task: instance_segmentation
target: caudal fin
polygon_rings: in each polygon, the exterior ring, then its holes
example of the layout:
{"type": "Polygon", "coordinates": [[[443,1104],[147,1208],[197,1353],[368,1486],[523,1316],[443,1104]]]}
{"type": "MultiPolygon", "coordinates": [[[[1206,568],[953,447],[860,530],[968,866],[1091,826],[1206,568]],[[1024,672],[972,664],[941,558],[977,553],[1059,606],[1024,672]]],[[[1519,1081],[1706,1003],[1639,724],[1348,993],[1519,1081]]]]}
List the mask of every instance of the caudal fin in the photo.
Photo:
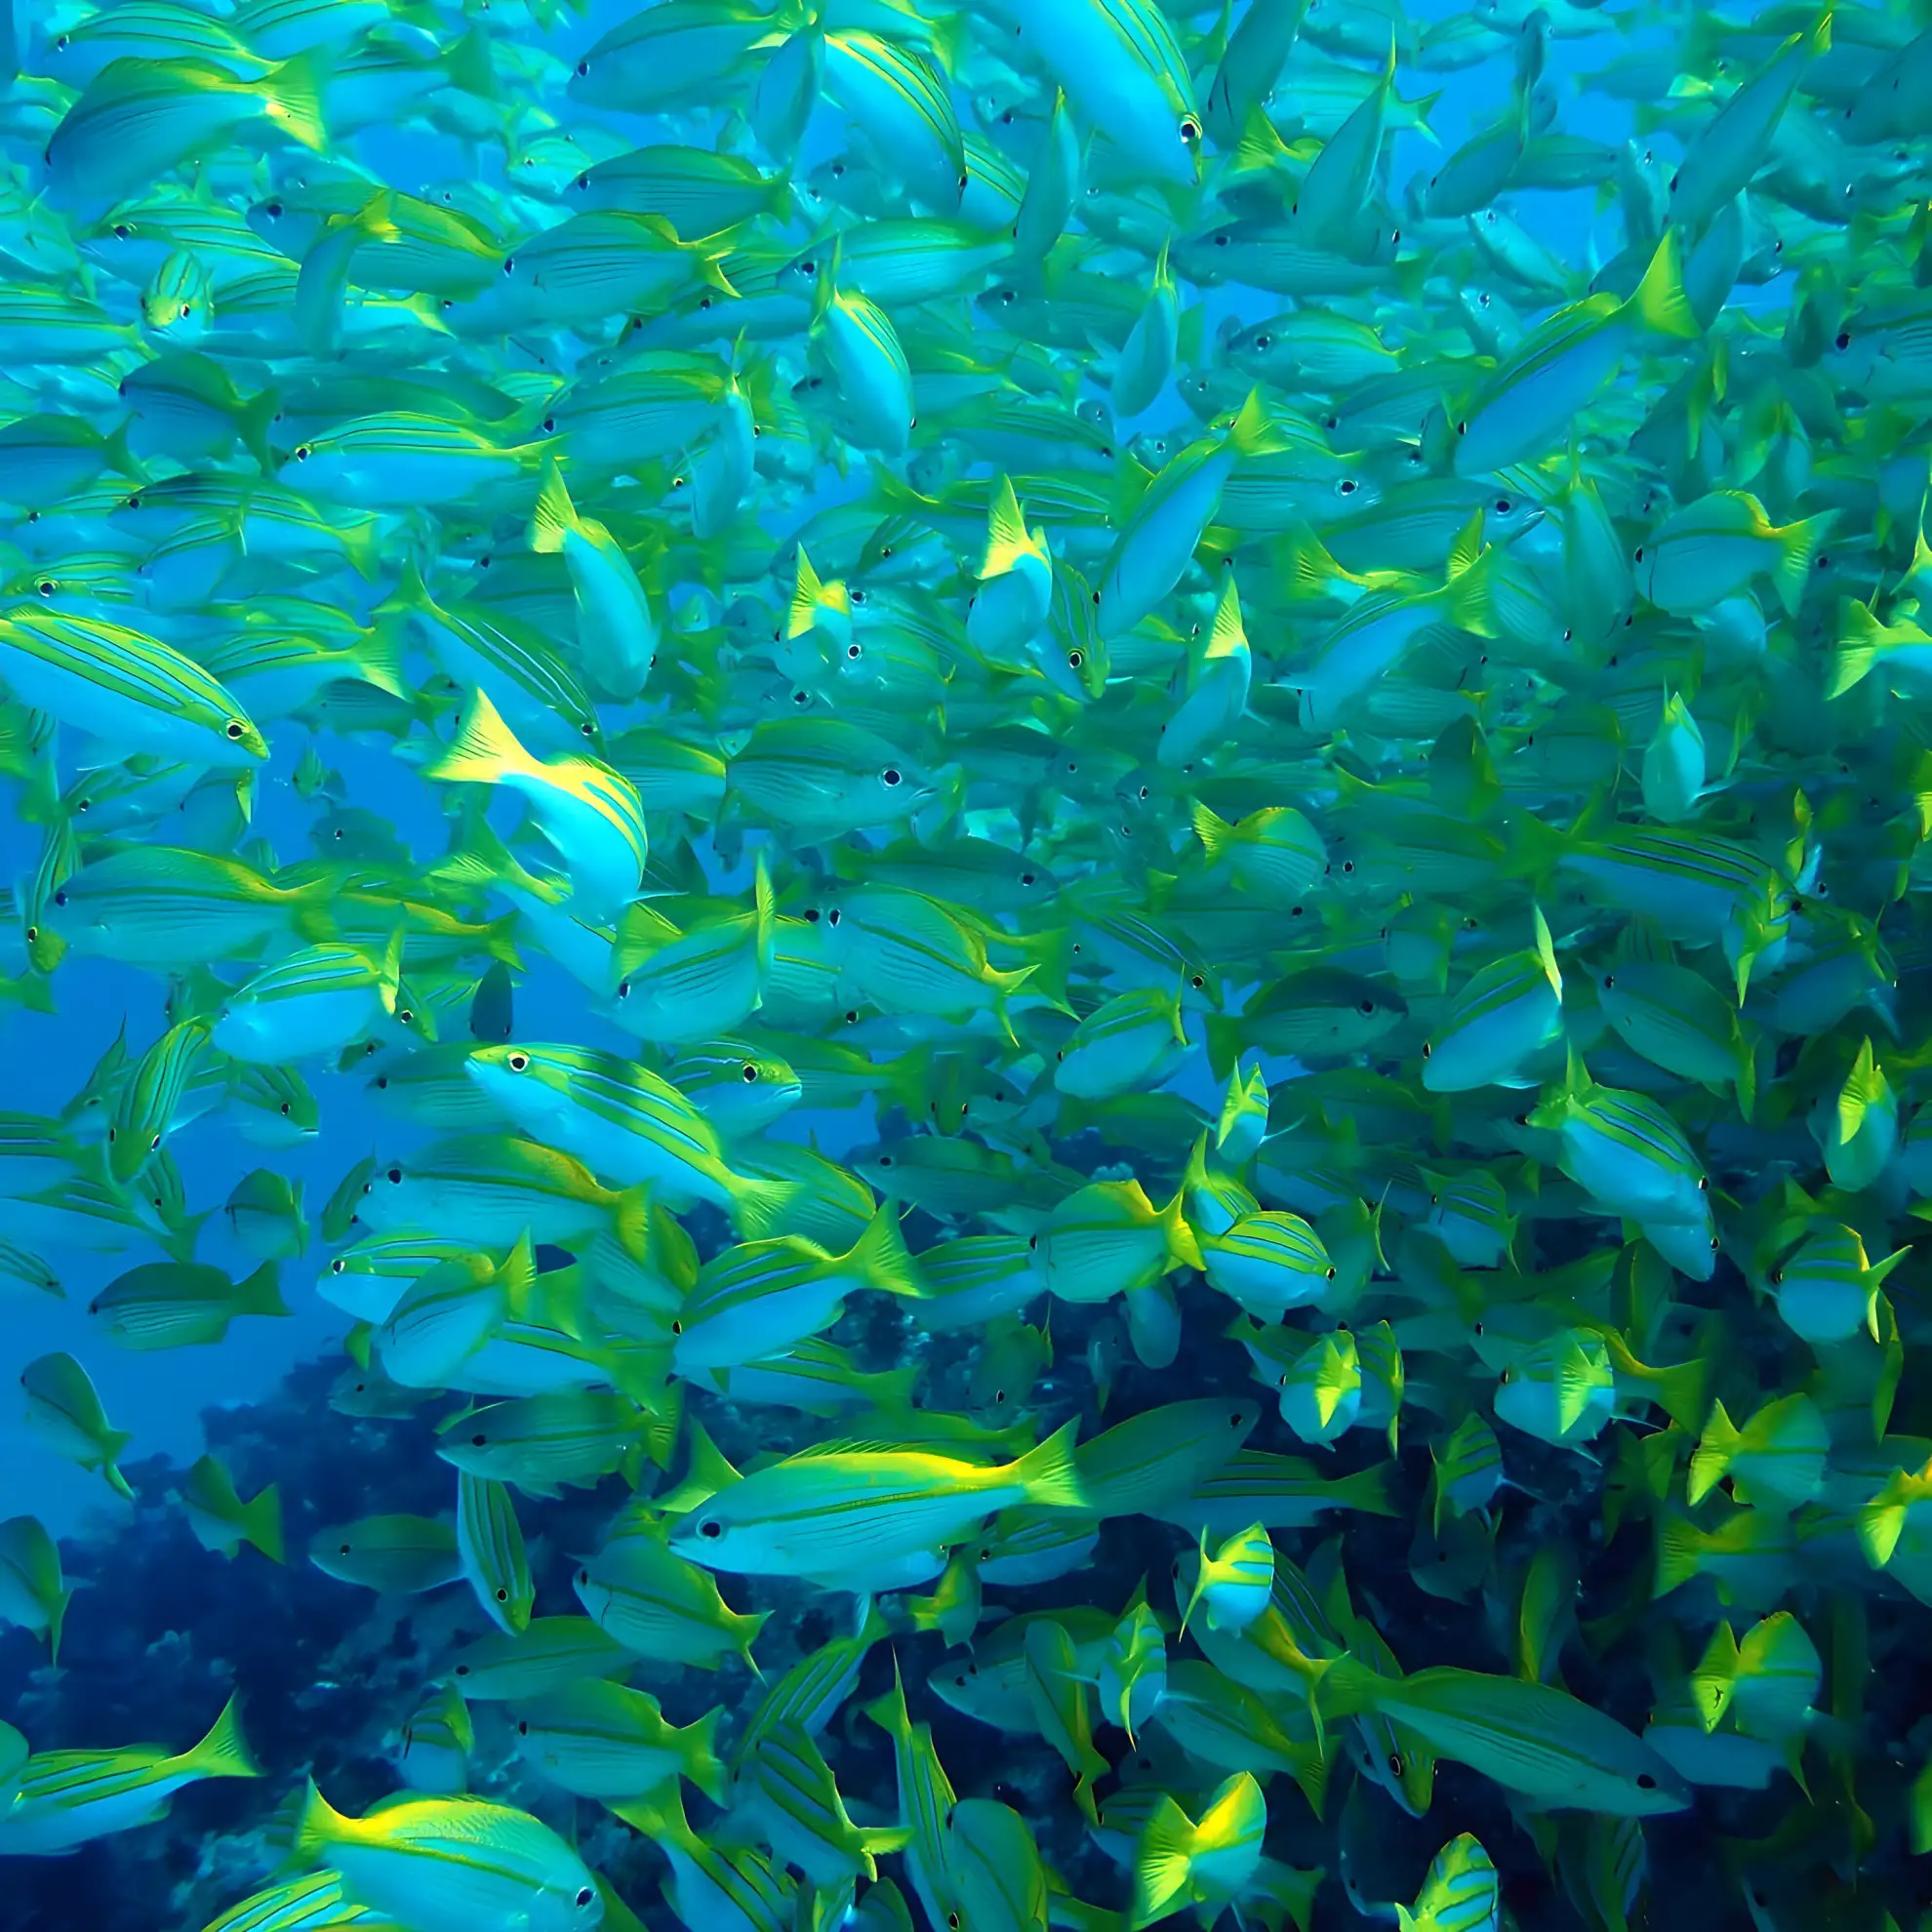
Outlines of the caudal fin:
{"type": "Polygon", "coordinates": [[[1885,628],[1867,605],[1853,601],[1844,605],[1837,641],[1832,654],[1825,696],[1830,702],[1860,684],[1872,670],[1885,638],[1885,628]]]}
{"type": "Polygon", "coordinates": [[[923,1297],[926,1291],[901,1230],[901,1210],[889,1198],[881,1203],[864,1233],[844,1258],[845,1265],[870,1287],[881,1292],[915,1298],[923,1297]]]}
{"type": "Polygon", "coordinates": [[[266,77],[262,90],[264,113],[300,143],[319,153],[328,145],[321,94],[326,68],[325,50],[316,48],[286,62],[266,77]]]}
{"type": "Polygon", "coordinates": [[[1137,1932],[1168,1915],[1169,1907],[1190,1885],[1195,1829],[1174,1798],[1163,1794],[1147,1818],[1133,1853],[1133,1891],[1127,1921],[1130,1932],[1137,1932]]]}
{"type": "Polygon", "coordinates": [[[561,552],[568,537],[579,529],[579,519],[555,457],[545,459],[542,480],[533,512],[529,542],[532,551],[541,554],[561,552]]]}
{"type": "Polygon", "coordinates": [[[237,1286],[237,1308],[239,1312],[267,1316],[288,1316],[292,1313],[281,1294],[279,1283],[279,1264],[273,1261],[265,1261],[237,1286]]]}
{"type": "Polygon", "coordinates": [[[728,1774],[716,1751],[714,1735],[725,1712],[720,1705],[691,1724],[674,1733],[683,1772],[715,1805],[724,1806],[727,1800],[728,1774]]]}
{"type": "Polygon", "coordinates": [[[239,1719],[239,1692],[231,1696],[206,1736],[180,1762],[181,1767],[202,1778],[224,1777],[253,1778],[264,1775],[244,1738],[239,1719]]]}
{"type": "Polygon", "coordinates": [[[1786,527],[1779,535],[1782,553],[1773,573],[1774,585],[1788,617],[1794,617],[1803,599],[1806,583],[1824,559],[1820,548],[1835,518],[1836,511],[1828,510],[1786,527]]]}
{"type": "Polygon", "coordinates": [[[1011,1466],[1010,1476],[1025,1486],[1027,1502],[1038,1508],[1085,1509],[1089,1504],[1073,1456],[1078,1418],[1067,1421],[1049,1438],[1011,1466]]]}
{"type": "Polygon", "coordinates": [[[1681,251],[1677,230],[1673,227],[1667,229],[1629,305],[1645,328],[1655,335],[1679,340],[1694,340],[1703,333],[1684,285],[1681,251]]]}
{"type": "Polygon", "coordinates": [[[242,1525],[244,1538],[268,1559],[279,1564],[285,1562],[282,1510],[278,1484],[269,1483],[242,1508],[242,1525]]]}
{"type": "Polygon", "coordinates": [[[1713,1403],[1701,1439],[1692,1456],[1687,1480],[1686,1501],[1694,1509],[1728,1472],[1731,1460],[1741,1441],[1741,1435],[1719,1399],[1713,1403]]]}
{"type": "Polygon", "coordinates": [[[506,774],[523,768],[529,762],[523,746],[497,711],[484,689],[476,689],[460,729],[449,746],[423,766],[423,776],[440,782],[500,783],[506,774]]]}

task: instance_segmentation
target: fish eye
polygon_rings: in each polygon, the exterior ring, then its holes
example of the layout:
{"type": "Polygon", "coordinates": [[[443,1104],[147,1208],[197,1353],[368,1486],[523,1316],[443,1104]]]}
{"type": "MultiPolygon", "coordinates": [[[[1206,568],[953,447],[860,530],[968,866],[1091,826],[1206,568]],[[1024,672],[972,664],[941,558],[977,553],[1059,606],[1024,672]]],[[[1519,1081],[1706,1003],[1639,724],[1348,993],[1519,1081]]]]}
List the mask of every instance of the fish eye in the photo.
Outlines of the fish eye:
{"type": "Polygon", "coordinates": [[[36,585],[38,593],[44,598],[52,597],[55,593],[58,586],[52,579],[43,579],[36,585]]]}
{"type": "Polygon", "coordinates": [[[893,1167],[894,1161],[890,1154],[880,1155],[878,1162],[879,1167],[883,1169],[893,1167]]]}
{"type": "Polygon", "coordinates": [[[503,266],[503,272],[507,276],[514,275],[515,260],[514,255],[505,257],[503,266]]]}
{"type": "Polygon", "coordinates": [[[1204,976],[1198,974],[1190,976],[1189,984],[1194,990],[1204,990],[1205,983],[1204,976]]]}
{"type": "Polygon", "coordinates": [[[1084,653],[1076,649],[1069,652],[1067,658],[1068,668],[1078,670],[1084,663],[1084,653]]]}
{"type": "Polygon", "coordinates": [[[293,453],[296,462],[306,462],[312,453],[311,446],[304,444],[298,446],[293,453]]]}
{"type": "MultiPolygon", "coordinates": [[[[1428,1062],[1432,1056],[1432,1044],[1425,1041],[1422,1051],[1422,1058],[1428,1062]]],[[[1431,1195],[1431,1200],[1435,1199],[1431,1195]]]]}
{"type": "Polygon", "coordinates": [[[589,64],[587,59],[579,61],[576,68],[576,72],[579,77],[586,77],[589,64]]]}
{"type": "Polygon", "coordinates": [[[386,1172],[386,1177],[391,1185],[400,1185],[403,1178],[403,1172],[400,1166],[392,1166],[386,1172]]]}
{"type": "Polygon", "coordinates": [[[1343,478],[1338,485],[1340,495],[1347,496],[1354,494],[1358,486],[1355,480],[1351,478],[1343,478]]]}
{"type": "Polygon", "coordinates": [[[191,314],[191,304],[184,302],[180,305],[179,314],[180,319],[185,319],[191,314]]]}
{"type": "Polygon", "coordinates": [[[1201,129],[1199,124],[1191,115],[1182,118],[1179,130],[1180,138],[1184,143],[1190,144],[1197,142],[1201,137],[1201,129]]]}
{"type": "Polygon", "coordinates": [[[1399,1780],[1404,1775],[1405,1767],[1404,1760],[1400,1752],[1391,1752],[1388,1760],[1388,1767],[1391,1775],[1399,1780]]]}
{"type": "Polygon", "coordinates": [[[68,897],[64,889],[57,889],[53,896],[53,903],[58,906],[64,906],[68,901],[68,897]]]}
{"type": "Polygon", "coordinates": [[[1359,1004],[1359,1011],[1364,1016],[1372,1016],[1376,1009],[1374,1000],[1365,998],[1359,1004]]]}
{"type": "Polygon", "coordinates": [[[38,929],[34,926],[27,926],[25,936],[30,945],[37,941],[38,929]]]}
{"type": "Polygon", "coordinates": [[[722,1524],[716,1519],[707,1519],[700,1524],[700,1534],[709,1540],[714,1540],[722,1535],[722,1524]]]}
{"type": "Polygon", "coordinates": [[[519,1073],[527,1069],[529,1063],[529,1057],[522,1053],[513,1053],[507,1057],[507,1064],[511,1071],[519,1073]]]}
{"type": "Polygon", "coordinates": [[[339,1275],[345,1270],[345,1263],[340,1256],[331,1262],[331,1273],[339,1275]]]}
{"type": "Polygon", "coordinates": [[[1835,347],[1841,351],[1848,348],[1851,338],[1849,332],[1840,330],[1835,339],[1835,347]]]}
{"type": "Polygon", "coordinates": [[[841,908],[833,907],[827,915],[827,924],[835,929],[842,921],[842,912],[841,908]]]}
{"type": "Polygon", "coordinates": [[[130,238],[132,231],[131,227],[125,223],[116,223],[112,230],[114,237],[123,240],[130,238]]]}
{"type": "Polygon", "coordinates": [[[742,1079],[746,1083],[754,1083],[758,1077],[756,1067],[750,1064],[745,1064],[742,1068],[742,1079]]]}
{"type": "MultiPolygon", "coordinates": [[[[902,783],[902,775],[897,768],[887,768],[882,774],[882,782],[889,787],[894,787],[902,783]]],[[[832,917],[835,924],[838,916],[835,912],[832,917]]]]}
{"type": "Polygon", "coordinates": [[[593,1887],[587,1885],[579,1889],[575,1900],[576,1906],[580,1909],[586,1909],[592,1902],[596,1895],[593,1887]]]}
{"type": "Polygon", "coordinates": [[[340,1546],[339,1555],[346,1556],[351,1553],[351,1546],[345,1543],[340,1546]]]}
{"type": "Polygon", "coordinates": [[[231,741],[238,741],[244,737],[246,732],[246,727],[242,721],[234,719],[229,719],[224,728],[226,737],[231,741]]]}
{"type": "Polygon", "coordinates": [[[848,662],[858,662],[863,656],[863,646],[855,642],[847,646],[845,654],[848,662]]]}
{"type": "Polygon", "coordinates": [[[1643,560],[1644,552],[1643,546],[1639,546],[1634,550],[1633,560],[1639,564],[1643,560]]]}
{"type": "Polygon", "coordinates": [[[505,1604],[508,1600],[508,1593],[507,1589],[500,1586],[495,1592],[496,1600],[505,1604]]]}
{"type": "Polygon", "coordinates": [[[1509,514],[1512,507],[1510,500],[1507,498],[1499,498],[1495,504],[1496,511],[1500,514],[1509,514]]]}
{"type": "Polygon", "coordinates": [[[1640,1790],[1656,1790],[1656,1781],[1653,1775],[1646,1772],[1641,1772],[1637,1775],[1636,1782],[1640,1790]]]}

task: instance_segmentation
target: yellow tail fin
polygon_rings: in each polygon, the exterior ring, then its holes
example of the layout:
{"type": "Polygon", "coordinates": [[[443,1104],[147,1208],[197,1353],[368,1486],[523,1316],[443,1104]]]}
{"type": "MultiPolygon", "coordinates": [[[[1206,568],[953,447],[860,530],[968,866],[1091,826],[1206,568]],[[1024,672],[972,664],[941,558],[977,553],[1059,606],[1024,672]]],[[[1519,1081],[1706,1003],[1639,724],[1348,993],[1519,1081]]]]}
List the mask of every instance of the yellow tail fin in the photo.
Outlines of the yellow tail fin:
{"type": "Polygon", "coordinates": [[[529,767],[528,754],[482,689],[478,687],[463,721],[450,746],[423,766],[423,776],[441,782],[501,783],[506,775],[529,767]]]}

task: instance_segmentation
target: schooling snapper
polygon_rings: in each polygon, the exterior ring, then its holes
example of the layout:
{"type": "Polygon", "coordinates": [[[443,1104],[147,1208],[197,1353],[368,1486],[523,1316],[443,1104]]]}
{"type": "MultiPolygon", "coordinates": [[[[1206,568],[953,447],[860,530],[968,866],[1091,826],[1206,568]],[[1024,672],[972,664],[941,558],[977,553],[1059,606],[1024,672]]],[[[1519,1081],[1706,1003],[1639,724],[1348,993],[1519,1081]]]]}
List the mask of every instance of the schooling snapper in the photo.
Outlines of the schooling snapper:
{"type": "Polygon", "coordinates": [[[27,1932],[1138,1931],[1152,1924],[1920,1932],[1932,1828],[1932,1385],[1918,1228],[1932,1219],[1932,17],[1923,6],[1328,0],[0,0],[0,1013],[44,1111],[0,1114],[0,1271],[15,1313],[20,1456],[0,1499],[0,1921],[27,1932]],[[178,1470],[142,1435],[198,1406],[168,1372],[177,1348],[217,1348],[235,1395],[178,1470]],[[250,1350],[308,1320],[336,1352],[272,1394],[250,1350]],[[128,1018],[92,1067],[75,1049],[107,986],[128,1018]],[[59,1458],[101,1507],[63,1537],[59,1458]]]}

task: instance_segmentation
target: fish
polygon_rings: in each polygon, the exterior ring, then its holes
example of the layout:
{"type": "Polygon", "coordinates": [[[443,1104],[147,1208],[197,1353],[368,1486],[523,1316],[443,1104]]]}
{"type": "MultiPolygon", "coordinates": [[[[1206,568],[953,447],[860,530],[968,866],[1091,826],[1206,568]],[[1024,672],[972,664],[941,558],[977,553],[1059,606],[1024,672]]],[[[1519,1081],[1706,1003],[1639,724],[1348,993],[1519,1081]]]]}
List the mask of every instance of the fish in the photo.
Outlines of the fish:
{"type": "Polygon", "coordinates": [[[0,1007],[18,1088],[0,1118],[0,1276],[21,1347],[0,1579],[9,1728],[0,1729],[0,1836],[55,1815],[35,1793],[70,1746],[132,1780],[65,1866],[13,1861],[27,1919],[131,1927],[153,1898],[188,1925],[559,1932],[678,1921],[700,1932],[1315,1922],[1326,1871],[1359,1912],[1415,1927],[1499,1926],[1546,1910],[1452,1785],[1512,1809],[1576,1913],[1612,1932],[1671,1898],[1779,1925],[1916,1914],[1884,1831],[1932,1817],[1913,1755],[1868,1720],[1932,1576],[1915,1268],[1932,1203],[1926,853],[1932,232],[1922,142],[1932,38],[1897,10],[1518,3],[1457,10],[1102,0],[633,0],[631,4],[130,0],[0,14],[0,1007]],[[270,1765],[141,1832],[163,1765],[231,1687],[274,1719],[270,1765]],[[1692,1854],[1720,1814],[1750,1835],[1714,1889],[1692,1854]]]}
{"type": "Polygon", "coordinates": [[[479,1914],[521,1914],[528,1925],[595,1927],[604,1919],[604,1901],[578,1854],[544,1824],[514,1808],[465,1796],[406,1796],[363,1819],[351,1818],[331,1808],[310,1780],[295,1824],[291,1853],[303,1864],[327,1861],[342,1876],[344,1895],[372,1912],[433,1925],[454,1925],[479,1914]]]}
{"type": "Polygon", "coordinates": [[[1084,1484],[1072,1452],[1077,1420],[1009,1465],[983,1466],[926,1452],[832,1448],[791,1459],[743,1477],[700,1504],[670,1535],[671,1551],[712,1568],[766,1575],[843,1575],[864,1562],[917,1557],[1005,1508],[1020,1505],[1077,1509],[1085,1505],[1084,1484]]]}
{"type": "Polygon", "coordinates": [[[232,1558],[245,1541],[272,1562],[285,1561],[280,1493],[277,1484],[266,1484],[251,1498],[242,1499],[226,1467],[211,1454],[202,1456],[189,1470],[181,1496],[198,1542],[232,1558]]]}
{"type": "Polygon", "coordinates": [[[1688,1789],[1670,1768],[1619,1724],[1550,1686],[1439,1666],[1402,1677],[1392,1687],[1347,1656],[1322,1678],[1319,1696],[1336,1715],[1350,1707],[1375,1710],[1409,1727],[1440,1755],[1457,1756],[1514,1790],[1557,1808],[1570,1803],[1613,1815],[1645,1816],[1682,1809],[1690,1802],[1688,1789]]]}
{"type": "Polygon", "coordinates": [[[65,1585],[58,1545],[38,1518],[22,1514],[0,1523],[0,1615],[8,1623],[47,1638],[50,1664],[58,1663],[61,1627],[75,1588],[65,1585]]]}
{"type": "Polygon", "coordinates": [[[666,1775],[683,1775],[720,1805],[726,1800],[725,1773],[711,1741],[723,1712],[718,1706],[698,1722],[681,1728],[664,1723],[658,1702],[648,1694],[594,1678],[580,1680],[539,1702],[518,1705],[515,1716],[519,1752],[546,1778],[563,1789],[590,1798],[626,1797],[657,1789],[666,1775]]]}
{"type": "Polygon", "coordinates": [[[104,1751],[61,1751],[34,1753],[19,1766],[17,1790],[0,1825],[0,1846],[13,1855],[64,1856],[91,1840],[165,1817],[175,1792],[193,1783],[210,1778],[255,1779],[263,1776],[240,1728],[238,1701],[232,1698],[198,1744],[178,1754],[150,1745],[104,1751]]]}
{"type": "Polygon", "coordinates": [[[91,1378],[81,1363],[66,1352],[56,1352],[30,1361],[19,1379],[27,1395],[26,1423],[55,1452],[90,1470],[98,1469],[117,1494],[132,1502],[135,1493],[117,1467],[119,1456],[133,1438],[132,1432],[111,1428],[91,1378]]]}

